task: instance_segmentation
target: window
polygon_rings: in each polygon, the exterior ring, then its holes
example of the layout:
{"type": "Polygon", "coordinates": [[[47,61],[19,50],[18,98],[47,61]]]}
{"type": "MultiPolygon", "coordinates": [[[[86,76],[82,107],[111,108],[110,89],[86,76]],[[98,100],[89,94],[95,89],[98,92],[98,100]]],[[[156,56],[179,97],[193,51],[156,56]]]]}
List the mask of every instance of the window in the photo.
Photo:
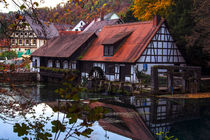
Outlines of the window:
{"type": "Polygon", "coordinates": [[[69,69],[75,70],[76,68],[76,62],[69,62],[69,69]]]}
{"type": "Polygon", "coordinates": [[[53,64],[52,60],[48,60],[48,65],[46,66],[51,67],[53,66],[53,64]]]}
{"type": "Polygon", "coordinates": [[[12,43],[13,44],[15,44],[15,40],[13,38],[12,43]]]}
{"type": "Polygon", "coordinates": [[[115,65],[113,64],[106,64],[105,66],[105,70],[106,74],[111,74],[111,75],[115,74],[115,65]]]}
{"type": "Polygon", "coordinates": [[[33,43],[34,44],[36,44],[36,40],[34,38],[33,43]]]}
{"type": "Polygon", "coordinates": [[[19,43],[20,44],[22,44],[22,40],[20,38],[19,43]]]}
{"type": "Polygon", "coordinates": [[[56,60],[56,68],[60,68],[60,64],[59,60],[56,60]]]}
{"type": "Polygon", "coordinates": [[[29,40],[26,40],[26,44],[29,44],[29,40]]]}
{"type": "Polygon", "coordinates": [[[114,52],[114,47],[113,46],[109,46],[105,45],[104,48],[104,56],[113,56],[114,52]]]}
{"type": "Polygon", "coordinates": [[[20,33],[16,33],[17,37],[19,34],[20,33]]]}
{"type": "Polygon", "coordinates": [[[63,69],[68,69],[68,61],[64,61],[63,64],[63,69]]]}
{"type": "Polygon", "coordinates": [[[72,65],[71,67],[74,71],[76,68],[76,62],[72,62],[72,65]]]}
{"type": "Polygon", "coordinates": [[[36,68],[37,68],[37,59],[36,59],[33,64],[33,67],[36,68]]]}
{"type": "Polygon", "coordinates": [[[147,64],[143,64],[143,71],[147,72],[146,71],[148,70],[148,65],[147,64]]]}

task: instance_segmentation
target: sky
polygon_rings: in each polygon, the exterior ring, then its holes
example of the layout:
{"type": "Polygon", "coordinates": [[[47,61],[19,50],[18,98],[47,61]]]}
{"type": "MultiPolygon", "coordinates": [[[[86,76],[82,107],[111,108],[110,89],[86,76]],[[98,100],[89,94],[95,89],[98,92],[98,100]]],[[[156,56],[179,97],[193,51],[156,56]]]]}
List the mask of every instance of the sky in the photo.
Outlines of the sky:
{"type": "MultiPolygon", "coordinates": [[[[69,0],[41,0],[42,1],[44,2],[40,3],[40,0],[35,0],[32,1],[36,1],[40,4],[39,7],[54,7],[58,4],[63,2],[67,2],[69,0]]],[[[17,11],[18,9],[18,7],[11,1],[13,0],[5,0],[8,2],[9,6],[6,8],[5,8],[3,3],[0,3],[0,12],[1,12],[17,11]]],[[[21,4],[22,0],[14,0],[18,3],[21,4]]]]}

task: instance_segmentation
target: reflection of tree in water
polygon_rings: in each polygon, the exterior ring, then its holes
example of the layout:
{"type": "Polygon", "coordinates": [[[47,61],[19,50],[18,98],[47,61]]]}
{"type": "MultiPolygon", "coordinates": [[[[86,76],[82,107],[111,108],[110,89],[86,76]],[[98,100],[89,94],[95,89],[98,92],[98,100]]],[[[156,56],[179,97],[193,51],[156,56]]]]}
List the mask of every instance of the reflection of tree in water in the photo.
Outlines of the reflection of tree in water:
{"type": "Polygon", "coordinates": [[[90,108],[90,104],[93,102],[82,103],[78,97],[78,93],[84,90],[78,86],[77,80],[77,76],[71,73],[68,78],[69,78],[67,83],[64,83],[65,88],[60,88],[55,91],[62,99],[62,101],[58,100],[58,102],[50,103],[49,104],[54,109],[50,111],[49,106],[41,104],[36,104],[36,100],[33,100],[33,97],[29,96],[23,92],[5,92],[5,102],[4,99],[2,103],[5,108],[1,110],[6,114],[5,118],[10,117],[12,121],[15,118],[21,117],[20,121],[14,125],[14,131],[21,137],[25,139],[31,138],[42,139],[60,139],[61,136],[63,139],[74,138],[78,139],[79,136],[89,137],[89,136],[93,130],[90,128],[94,122],[100,119],[106,111],[102,107],[98,107],[90,108]],[[6,100],[10,99],[12,99],[7,102],[6,100]]]}
{"type": "Polygon", "coordinates": [[[23,117],[19,116],[19,114],[25,115],[28,111],[28,108],[35,104],[35,103],[28,92],[26,91],[23,92],[21,89],[15,87],[15,88],[11,91],[7,89],[2,88],[0,92],[0,110],[1,114],[0,118],[5,121],[3,122],[9,123],[13,123],[23,117]]]}

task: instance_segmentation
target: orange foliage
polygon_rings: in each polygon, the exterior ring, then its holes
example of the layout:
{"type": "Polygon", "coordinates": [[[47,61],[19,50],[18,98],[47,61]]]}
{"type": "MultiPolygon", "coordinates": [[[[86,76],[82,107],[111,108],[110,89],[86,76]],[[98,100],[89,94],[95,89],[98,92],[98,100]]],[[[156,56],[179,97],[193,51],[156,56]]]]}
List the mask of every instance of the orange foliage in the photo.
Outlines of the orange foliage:
{"type": "Polygon", "coordinates": [[[163,17],[167,17],[168,15],[168,8],[175,3],[171,1],[173,0],[134,0],[134,3],[132,8],[130,9],[134,11],[133,12],[134,16],[140,20],[148,20],[152,19],[153,16],[158,14],[159,15],[163,17]]]}
{"type": "Polygon", "coordinates": [[[110,12],[121,13],[130,6],[130,1],[132,0],[126,0],[119,2],[119,0],[68,0],[70,1],[62,6],[58,5],[58,6],[52,9],[48,8],[42,8],[38,9],[40,18],[46,20],[56,23],[63,24],[70,24],[74,25],[78,23],[81,19],[82,20],[87,22],[93,20],[96,16],[97,18],[101,16],[101,14],[105,14],[104,15],[110,12]]]}

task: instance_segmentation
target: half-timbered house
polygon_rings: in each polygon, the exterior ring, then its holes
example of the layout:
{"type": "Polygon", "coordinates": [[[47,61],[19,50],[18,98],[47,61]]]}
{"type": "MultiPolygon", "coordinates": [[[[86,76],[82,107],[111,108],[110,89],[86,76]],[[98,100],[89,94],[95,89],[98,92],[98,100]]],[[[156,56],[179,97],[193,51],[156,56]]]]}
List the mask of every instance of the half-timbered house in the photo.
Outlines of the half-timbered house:
{"type": "Polygon", "coordinates": [[[120,81],[137,82],[137,79],[135,71],[143,71],[148,74],[150,74],[150,70],[152,66],[159,65],[184,65],[185,61],[168,30],[166,22],[162,19],[157,16],[151,21],[133,23],[105,26],[91,46],[85,53],[80,61],[81,63],[81,68],[82,76],[86,77],[90,76],[90,72],[97,67],[101,69],[104,73],[107,80],[116,81],[120,81]]]}
{"type": "Polygon", "coordinates": [[[48,23],[43,21],[40,21],[40,23],[36,20],[28,16],[25,16],[21,22],[21,23],[25,23],[29,25],[24,27],[18,26],[16,31],[12,33],[11,38],[11,49],[17,52],[21,52],[25,53],[27,51],[31,53],[32,52],[33,52],[45,43],[46,41],[59,35],[58,31],[52,23],[48,23]]]}

